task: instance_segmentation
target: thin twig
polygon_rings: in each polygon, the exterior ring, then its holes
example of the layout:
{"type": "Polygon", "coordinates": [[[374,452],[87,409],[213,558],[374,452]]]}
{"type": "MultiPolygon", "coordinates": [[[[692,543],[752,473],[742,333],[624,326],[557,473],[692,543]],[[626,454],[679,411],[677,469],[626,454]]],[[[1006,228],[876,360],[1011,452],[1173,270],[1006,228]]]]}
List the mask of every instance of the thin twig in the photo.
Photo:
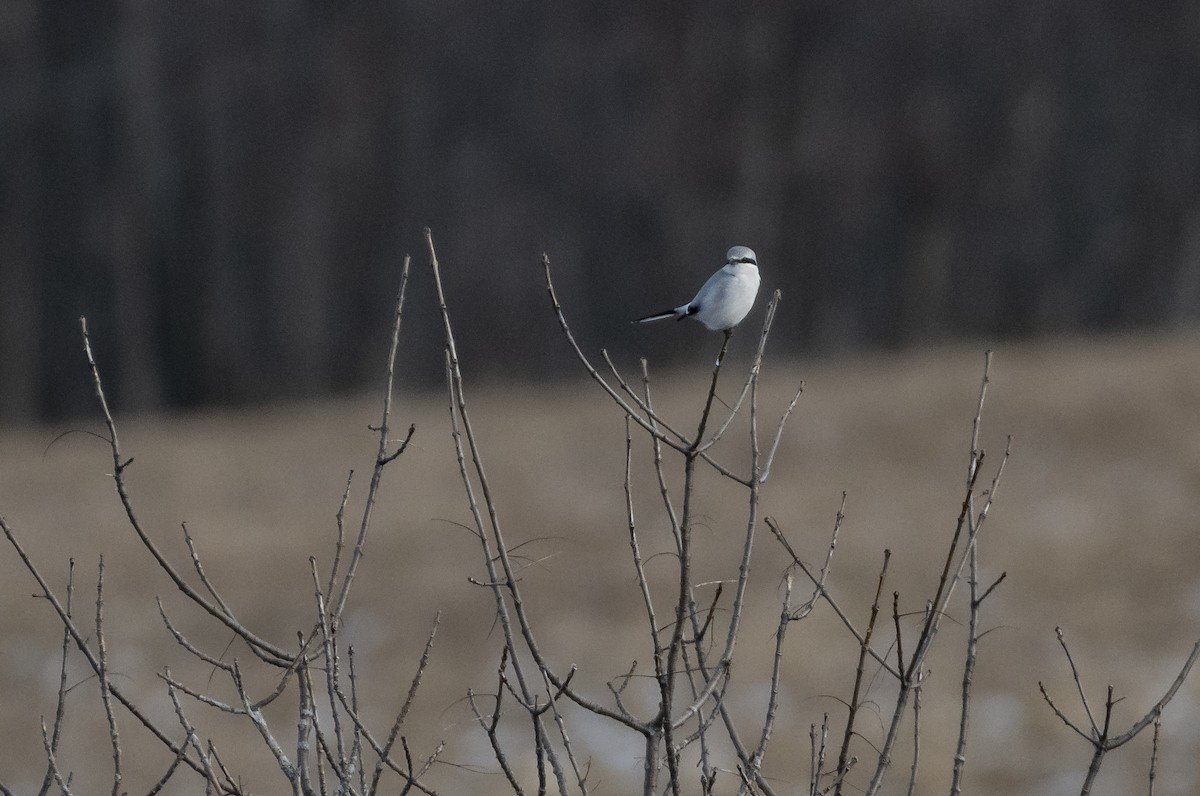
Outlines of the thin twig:
{"type": "Polygon", "coordinates": [[[810,741],[812,749],[812,755],[810,767],[810,796],[817,796],[821,791],[820,781],[824,774],[824,768],[826,759],[829,722],[829,716],[826,712],[822,718],[819,737],[815,725],[810,725],[810,741]]]}
{"type": "Polygon", "coordinates": [[[313,791],[308,759],[311,749],[311,739],[315,717],[315,710],[312,693],[309,687],[308,668],[306,663],[301,665],[298,680],[299,695],[296,752],[296,767],[299,773],[299,781],[300,791],[306,796],[311,796],[313,791]]]}
{"type": "Polygon", "coordinates": [[[962,789],[962,777],[966,759],[965,754],[970,713],[970,699],[979,638],[978,631],[978,621],[980,605],[978,577],[978,558],[977,545],[971,545],[969,552],[968,584],[969,594],[967,640],[967,648],[962,677],[961,690],[959,730],[955,753],[953,758],[952,779],[950,793],[954,796],[960,796],[962,789]]]}
{"type": "Polygon", "coordinates": [[[333,762],[339,782],[347,781],[348,761],[341,717],[335,693],[340,682],[340,663],[338,649],[338,627],[327,619],[325,597],[322,591],[315,557],[310,555],[309,560],[316,607],[321,630],[326,686],[334,732],[335,749],[338,757],[333,762]]]}
{"type": "Polygon", "coordinates": [[[920,740],[920,730],[921,686],[916,684],[913,689],[913,748],[909,782],[906,796],[915,796],[921,745],[920,740]]]}
{"type": "Polygon", "coordinates": [[[854,727],[859,707],[866,662],[875,624],[879,611],[879,605],[891,555],[890,549],[885,549],[883,561],[877,581],[877,585],[866,630],[860,647],[853,688],[848,706],[848,714],[842,743],[839,752],[835,775],[841,779],[834,791],[835,796],[840,796],[845,774],[848,769],[850,756],[849,749],[854,733],[854,727]]]}
{"type": "MultiPolygon", "coordinates": [[[[543,255],[543,263],[547,288],[552,306],[564,335],[591,378],[598,383],[613,400],[646,431],[663,443],[682,454],[690,445],[672,439],[641,418],[638,412],[626,402],[624,398],[601,376],[582,351],[570,330],[553,286],[550,268],[550,261],[548,255],[543,255]]],[[[639,409],[653,415],[634,397],[639,409]]],[[[632,390],[626,390],[627,394],[632,394],[632,390]]]]}
{"type": "Polygon", "coordinates": [[[348,473],[346,482],[335,518],[336,537],[333,560],[330,569],[327,585],[325,590],[325,594],[333,594],[345,546],[345,511],[347,506],[354,473],[352,468],[348,473]]]}
{"type": "Polygon", "coordinates": [[[1084,689],[1079,672],[1065,639],[1065,635],[1061,628],[1056,626],[1055,634],[1069,664],[1078,695],[1087,715],[1093,736],[1099,733],[1099,729],[1084,689]]]}
{"type": "MultiPolygon", "coordinates": [[[[53,753],[57,753],[65,714],[65,701],[67,689],[67,663],[71,640],[71,634],[68,628],[64,626],[61,656],[60,661],[59,684],[57,692],[55,715],[52,733],[50,739],[50,748],[53,753]]],[[[69,559],[65,606],[66,616],[71,617],[73,595],[73,585],[74,559],[69,559]]],[[[54,781],[53,773],[49,764],[38,796],[45,796],[54,781]]]]}
{"type": "Polygon", "coordinates": [[[147,792],[147,796],[156,796],[166,786],[177,770],[186,755],[186,746],[181,746],[180,750],[173,759],[165,773],[151,789],[147,792]]]}
{"type": "Polygon", "coordinates": [[[1129,742],[1148,726],[1158,720],[1163,710],[1183,684],[1200,654],[1200,640],[1195,644],[1177,676],[1157,703],[1125,732],[1114,737],[1111,732],[1112,709],[1115,702],[1111,684],[1107,689],[1103,722],[1097,725],[1093,713],[1089,710],[1077,668],[1066,644],[1061,629],[1056,628],[1056,633],[1068,659],[1081,701],[1085,706],[1091,726],[1091,733],[1086,733],[1068,719],[1051,698],[1043,683],[1039,682],[1039,689],[1045,701],[1060,720],[1093,747],[1093,756],[1081,790],[1081,796],[1089,794],[1106,753],[1129,742]]]}
{"type": "Polygon", "coordinates": [[[120,796],[122,775],[120,738],[113,709],[109,685],[108,672],[107,644],[104,632],[103,614],[104,558],[100,555],[98,569],[95,625],[96,629],[97,657],[99,668],[97,673],[101,697],[108,728],[113,762],[113,773],[112,796],[120,796]]]}
{"type": "Polygon", "coordinates": [[[168,695],[181,726],[185,732],[185,742],[181,744],[177,753],[177,759],[182,759],[189,745],[195,752],[199,763],[202,767],[202,775],[206,784],[206,795],[221,790],[216,774],[211,765],[210,757],[204,751],[200,744],[194,728],[185,713],[175,688],[170,681],[170,668],[164,668],[164,674],[168,684],[168,695]]]}
{"type": "MultiPolygon", "coordinates": [[[[821,598],[825,588],[825,583],[831,568],[832,559],[836,548],[841,525],[845,518],[845,513],[847,493],[843,491],[840,505],[836,515],[835,521],[825,559],[820,568],[811,596],[798,608],[794,611],[790,617],[792,621],[798,621],[808,616],[815,607],[817,600],[821,598]]],[[[768,525],[772,522],[770,518],[766,518],[768,525]]]]}
{"type": "Polygon", "coordinates": [[[195,657],[215,668],[231,673],[233,669],[231,665],[217,658],[206,653],[191,643],[183,633],[174,626],[167,614],[161,598],[156,598],[156,603],[165,627],[179,645],[195,657]]]}
{"type": "MultiPolygon", "coordinates": [[[[529,620],[502,529],[479,444],[467,408],[462,371],[431,231],[427,227],[424,232],[434,279],[445,337],[448,381],[451,397],[451,414],[456,455],[476,527],[485,555],[485,563],[492,586],[497,614],[504,634],[506,649],[513,651],[511,664],[518,683],[522,705],[534,704],[533,689],[525,674],[516,650],[512,617],[516,618],[516,630],[535,664],[556,688],[561,688],[568,697],[589,711],[629,724],[629,719],[577,693],[551,671],[538,643],[529,620]],[[466,467],[462,436],[470,453],[473,473],[478,483],[488,518],[486,527],[471,487],[471,480],[466,467]],[[495,562],[491,558],[487,529],[495,546],[495,562]],[[500,583],[495,563],[498,562],[504,577],[500,583]],[[511,599],[513,617],[509,616],[508,603],[511,599]]],[[[538,746],[538,754],[549,761],[564,791],[565,780],[555,751],[551,746],[538,746]]],[[[535,738],[547,738],[541,714],[531,713],[535,738]]],[[[635,729],[643,730],[636,722],[631,722],[635,729]]]]}
{"type": "Polygon", "coordinates": [[[1153,727],[1152,748],[1149,767],[1148,778],[1148,796],[1154,796],[1157,764],[1161,724],[1161,716],[1157,716],[1153,723],[1153,727]]]}
{"type": "MultiPolygon", "coordinates": [[[[572,334],[553,286],[549,257],[543,254],[543,264],[548,292],[554,312],[565,337],[590,377],[600,385],[607,394],[649,434],[681,454],[697,443],[694,439],[690,445],[675,441],[659,430],[648,420],[642,418],[598,372],[585,355],[572,334]]],[[[700,450],[699,456],[721,474],[745,486],[749,486],[749,480],[734,473],[711,457],[706,450],[700,450]]],[[[649,413],[649,409],[640,402],[635,400],[639,410],[649,413]]],[[[651,415],[661,424],[662,420],[656,415],[651,415]]],[[[631,395],[633,390],[623,387],[631,395]]]]}
{"type": "Polygon", "coordinates": [[[410,257],[405,255],[393,320],[391,341],[386,370],[386,383],[381,421],[377,429],[379,436],[377,454],[366,496],[358,534],[346,571],[342,578],[337,599],[331,602],[330,625],[335,628],[340,624],[353,580],[362,557],[371,519],[384,469],[388,464],[405,451],[415,431],[415,425],[409,427],[407,436],[395,450],[389,453],[390,418],[395,372],[395,363],[398,346],[409,273],[410,257]]]}
{"type": "MultiPolygon", "coordinates": [[[[84,637],[58,598],[19,542],[11,528],[4,519],[0,516],[0,528],[18,555],[26,569],[36,580],[43,596],[51,605],[77,648],[82,654],[93,671],[98,673],[100,664],[84,637]]],[[[109,688],[111,695],[166,747],[172,754],[178,754],[179,746],[149,719],[142,710],[115,685],[110,682],[109,688]]],[[[203,773],[199,765],[189,759],[187,764],[199,773],[203,773]]]]}
{"type": "Polygon", "coordinates": [[[69,774],[65,779],[59,769],[56,757],[55,750],[51,748],[50,741],[44,718],[41,725],[44,750],[47,756],[49,769],[56,784],[58,785],[63,796],[70,796],[71,792],[70,787],[71,776],[69,774]]]}
{"type": "Polygon", "coordinates": [[[984,369],[972,432],[965,494],[942,571],[911,657],[900,680],[900,687],[896,702],[877,761],[876,769],[865,791],[865,796],[874,796],[881,786],[884,775],[891,763],[891,754],[912,689],[921,679],[921,671],[957,583],[961,578],[982,526],[988,515],[1011,451],[1011,437],[991,483],[984,506],[976,515],[974,508],[974,495],[985,453],[978,447],[978,436],[987,389],[991,357],[989,352],[985,357],[984,369]]]}
{"type": "Polygon", "coordinates": [[[217,604],[228,616],[232,617],[233,613],[221,596],[208,579],[201,560],[186,522],[180,524],[181,526],[186,544],[195,570],[202,583],[217,604]]]}
{"type": "Polygon", "coordinates": [[[374,771],[370,787],[366,792],[375,794],[378,790],[380,777],[409,712],[413,704],[424,673],[428,664],[436,633],[440,623],[441,611],[435,615],[434,622],[426,641],[405,700],[396,717],[382,746],[374,742],[369,732],[359,718],[357,710],[348,705],[345,697],[339,690],[338,695],[339,700],[348,713],[355,725],[356,731],[362,733],[376,752],[379,758],[374,771]]]}
{"type": "Polygon", "coordinates": [[[468,703],[480,726],[484,729],[493,750],[493,754],[513,791],[518,796],[523,796],[524,791],[519,784],[502,748],[496,731],[500,713],[503,689],[498,687],[492,713],[487,718],[479,711],[473,690],[468,689],[467,693],[468,703]]]}
{"type": "MultiPolygon", "coordinates": [[[[544,670],[542,672],[543,678],[549,698],[547,705],[543,710],[549,710],[553,718],[574,775],[575,780],[582,796],[586,796],[589,792],[586,780],[588,771],[582,770],[575,756],[573,744],[567,730],[565,721],[557,706],[558,699],[564,688],[552,689],[550,682],[544,670]]],[[[576,670],[573,668],[567,679],[568,681],[573,677],[576,670]]],[[[560,785],[565,784],[561,774],[559,774],[560,785]]]]}
{"type": "MultiPolygon", "coordinates": [[[[707,442],[698,446],[698,450],[703,451],[713,447],[723,436],[737,414],[747,395],[752,393],[758,376],[760,372],[766,346],[781,297],[781,291],[776,290],[767,304],[755,354],[745,382],[737,400],[729,409],[729,415],[725,421],[707,442]]],[[[724,349],[722,349],[722,359],[724,355],[724,349]]],[[[780,425],[786,421],[786,416],[780,425]]],[[[790,410],[784,414],[790,414],[790,410]]]]}
{"type": "Polygon", "coordinates": [[[785,578],[785,591],[779,619],[776,630],[768,702],[759,743],[751,758],[752,768],[747,772],[753,777],[760,770],[774,724],[778,702],[781,666],[783,655],[783,646],[787,628],[793,618],[790,601],[793,587],[793,578],[790,572],[785,578]]]}
{"type": "Polygon", "coordinates": [[[261,712],[252,706],[245,688],[239,665],[236,658],[233,663],[233,681],[238,695],[246,714],[260,734],[268,748],[274,756],[281,771],[292,786],[293,792],[296,796],[300,795],[300,786],[298,772],[295,766],[289,759],[279,743],[272,733],[261,712]]]}
{"type": "MultiPolygon", "coordinates": [[[[647,424],[665,429],[678,439],[681,446],[685,448],[692,444],[684,434],[673,427],[655,412],[648,401],[638,396],[622,375],[606,349],[601,349],[600,353],[621,390],[630,396],[639,410],[646,415],[647,424]]],[[[643,367],[646,361],[642,359],[643,367]]]]}
{"type": "Polygon", "coordinates": [[[804,390],[804,383],[802,382],[781,416],[776,429],[776,433],[762,473],[759,477],[760,483],[765,483],[769,477],[770,473],[782,436],[785,424],[796,406],[804,390]]]}
{"type": "Polygon", "coordinates": [[[630,418],[626,415],[625,424],[625,436],[626,442],[625,453],[624,486],[630,545],[634,567],[647,618],[649,635],[653,646],[656,676],[661,678],[665,664],[662,647],[659,639],[657,621],[649,584],[642,561],[635,520],[632,487],[632,440],[630,424],[630,418]]]}
{"type": "MultiPolygon", "coordinates": [[[[792,559],[793,563],[805,574],[819,592],[821,596],[832,609],[861,647],[865,636],[859,631],[824,585],[823,580],[808,567],[799,557],[784,535],[777,522],[771,517],[766,517],[765,522],[792,559]]],[[[867,653],[888,672],[898,679],[901,679],[901,672],[891,665],[881,654],[870,648],[867,653]]]]}
{"type": "Polygon", "coordinates": [[[243,625],[234,617],[199,593],[185,581],[173,565],[169,562],[143,527],[135,512],[125,484],[124,471],[134,459],[124,460],[115,424],[105,396],[98,366],[91,347],[86,318],[81,316],[80,323],[85,353],[92,377],[94,389],[103,414],[108,432],[108,441],[113,462],[113,477],[118,496],[130,525],[143,545],[180,591],[196,604],[246,641],[256,653],[266,661],[275,665],[287,665],[288,657],[283,649],[262,639],[243,625]]]}
{"type": "Polygon", "coordinates": [[[993,354],[993,350],[986,350],[984,357],[984,368],[980,386],[980,391],[975,416],[972,422],[972,431],[971,435],[967,478],[969,483],[974,476],[979,465],[982,452],[979,446],[979,438],[982,421],[982,413],[990,380],[990,370],[993,354]]]}

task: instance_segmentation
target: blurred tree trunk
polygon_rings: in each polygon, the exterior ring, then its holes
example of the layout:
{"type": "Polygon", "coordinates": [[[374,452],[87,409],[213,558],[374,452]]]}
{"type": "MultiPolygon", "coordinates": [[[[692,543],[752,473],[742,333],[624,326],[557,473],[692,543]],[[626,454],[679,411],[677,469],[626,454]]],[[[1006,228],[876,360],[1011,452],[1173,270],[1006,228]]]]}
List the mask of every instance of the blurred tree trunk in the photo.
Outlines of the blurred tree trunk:
{"type": "Polygon", "coordinates": [[[285,150],[277,169],[278,185],[274,200],[278,205],[272,215],[268,294],[268,326],[277,358],[263,366],[274,371],[286,394],[295,396],[315,395],[327,386],[331,345],[329,329],[330,286],[326,279],[336,273],[335,253],[331,251],[330,162],[334,156],[330,96],[339,92],[337,64],[330,63],[325,46],[325,27],[317,17],[319,12],[306,13],[303,2],[277,0],[271,7],[270,36],[265,55],[273,75],[270,83],[278,94],[271,99],[277,107],[285,150]]]}
{"type": "Polygon", "coordinates": [[[196,252],[187,254],[194,264],[176,272],[176,299],[194,309],[193,315],[177,333],[193,342],[192,361],[174,365],[189,372],[177,374],[190,400],[228,401],[247,397],[269,376],[261,372],[263,341],[261,329],[254,324],[250,283],[255,273],[261,273],[263,263],[253,260],[249,241],[257,219],[249,192],[247,126],[241,116],[252,103],[247,85],[258,66],[236,33],[240,19],[237,13],[200,13],[196,14],[201,27],[196,45],[199,100],[192,122],[197,125],[195,151],[183,154],[202,163],[201,184],[194,206],[187,209],[199,216],[195,229],[196,252]]]}
{"type": "Polygon", "coordinates": [[[109,203],[115,339],[118,350],[118,370],[123,408],[137,412],[157,408],[163,403],[162,369],[157,350],[160,322],[160,295],[154,280],[168,204],[164,189],[169,181],[161,64],[158,52],[163,43],[160,4],[151,0],[127,0],[119,7],[116,52],[118,150],[110,186],[111,194],[109,203]]]}
{"type": "Polygon", "coordinates": [[[5,153],[0,159],[0,279],[0,423],[26,420],[40,415],[39,407],[42,307],[42,254],[39,244],[39,210],[43,194],[39,186],[44,94],[44,65],[38,45],[39,39],[37,5],[33,0],[10,0],[5,16],[7,46],[6,67],[0,78],[0,148],[5,153]]]}

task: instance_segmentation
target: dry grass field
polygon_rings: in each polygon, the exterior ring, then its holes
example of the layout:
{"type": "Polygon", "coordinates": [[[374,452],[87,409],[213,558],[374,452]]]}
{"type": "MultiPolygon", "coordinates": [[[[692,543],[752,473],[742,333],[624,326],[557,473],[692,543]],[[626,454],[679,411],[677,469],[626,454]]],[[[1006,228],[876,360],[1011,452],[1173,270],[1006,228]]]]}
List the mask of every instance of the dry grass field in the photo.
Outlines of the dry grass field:
{"type": "MultiPolygon", "coordinates": [[[[1008,577],[983,606],[984,637],[976,670],[966,792],[982,794],[1077,794],[1091,751],[1040,701],[1039,680],[1076,721],[1084,718],[1053,628],[1063,627],[1094,705],[1110,683],[1121,698],[1113,722],[1120,731],[1145,712],[1169,685],[1200,633],[1200,339],[1157,336],[1004,345],[996,350],[982,436],[989,477],[1010,433],[1014,449],[979,546],[984,580],[1008,577]]],[[[884,548],[893,550],[886,594],[897,589],[904,610],[920,612],[934,585],[962,498],[970,434],[983,362],[981,348],[947,348],[833,361],[773,361],[765,365],[760,404],[767,430],[801,379],[806,385],[761,500],[808,562],[822,559],[843,490],[849,495],[829,588],[859,623],[865,622],[884,548]]],[[[357,471],[348,513],[356,515],[374,455],[378,395],[351,400],[153,417],[118,417],[132,497],[146,527],[181,567],[188,566],[179,523],[187,522],[211,575],[246,624],[284,646],[313,621],[309,555],[327,567],[333,550],[334,517],[349,469],[357,471]]],[[[494,690],[499,643],[488,592],[467,580],[484,576],[454,460],[445,397],[407,393],[401,384],[394,410],[395,427],[418,426],[411,448],[389,468],[347,617],[370,721],[383,732],[405,693],[434,615],[443,612],[431,664],[405,732],[416,755],[445,742],[440,763],[425,779],[442,793],[508,793],[463,697],[467,689],[494,690]]],[[[581,668],[575,684],[603,702],[606,681],[648,657],[641,608],[630,561],[623,492],[624,430],[621,412],[591,383],[474,386],[468,374],[469,401],[507,536],[529,562],[522,585],[552,662],[581,668]]],[[[94,615],[97,559],[105,557],[107,632],[113,678],[167,726],[175,726],[157,673],[169,665],[176,677],[203,688],[212,672],[187,659],[162,627],[155,596],[194,639],[219,656],[230,640],[186,604],[130,532],[113,491],[107,447],[84,433],[53,440],[62,428],[0,428],[0,511],[59,589],[75,557],[77,614],[94,615]]],[[[35,792],[45,769],[39,718],[53,713],[61,630],[10,547],[0,547],[0,781],[17,793],[35,792]]],[[[764,768],[782,794],[807,788],[810,725],[826,711],[839,729],[854,675],[855,646],[824,605],[789,631],[779,719],[764,768]]],[[[751,587],[729,695],[748,732],[760,725],[786,558],[764,526],[757,538],[751,587]]],[[[947,791],[965,644],[963,591],[957,594],[942,629],[922,704],[920,794],[947,791]]],[[[75,772],[78,793],[108,792],[111,755],[96,687],[75,655],[61,766],[75,772]]],[[[697,499],[697,582],[732,578],[744,525],[742,496],[706,472],[697,499]]],[[[1200,780],[1200,674],[1194,674],[1164,713],[1156,794],[1194,793],[1200,780]]],[[[575,742],[592,764],[594,793],[626,794],[638,787],[641,747],[632,733],[568,710],[575,742]]],[[[286,793],[285,783],[254,729],[190,702],[189,710],[255,794],[286,793]]],[[[1106,758],[1096,794],[1146,793],[1150,732],[1106,758]]],[[[130,793],[146,792],[169,763],[128,716],[119,715],[130,793]]],[[[644,439],[635,445],[634,476],[642,540],[650,553],[668,548],[644,439]]],[[[656,381],[660,408],[690,427],[705,390],[705,371],[680,370],[656,381]]],[[[878,742],[894,696],[894,683],[874,675],[861,727],[860,754],[878,742]]],[[[904,793],[911,746],[904,741],[884,793],[904,793]]],[[[722,442],[721,459],[745,462],[744,423],[722,442]]],[[[167,792],[202,793],[202,784],[184,774],[167,792]]],[[[269,717],[294,740],[295,719],[281,708],[269,717]]],[[[650,562],[651,575],[670,580],[670,561],[663,555],[650,562]]],[[[736,390],[733,360],[720,394],[736,390]]]]}

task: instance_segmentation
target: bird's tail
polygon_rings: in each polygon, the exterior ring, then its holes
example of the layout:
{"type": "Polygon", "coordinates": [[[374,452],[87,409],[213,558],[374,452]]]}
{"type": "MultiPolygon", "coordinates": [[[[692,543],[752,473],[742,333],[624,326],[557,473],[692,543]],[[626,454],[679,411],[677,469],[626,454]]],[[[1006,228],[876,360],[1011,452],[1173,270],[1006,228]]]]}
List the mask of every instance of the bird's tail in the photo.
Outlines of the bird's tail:
{"type": "Polygon", "coordinates": [[[667,310],[637,319],[632,323],[641,323],[655,321],[670,318],[682,319],[691,313],[688,304],[684,306],[667,310]]]}

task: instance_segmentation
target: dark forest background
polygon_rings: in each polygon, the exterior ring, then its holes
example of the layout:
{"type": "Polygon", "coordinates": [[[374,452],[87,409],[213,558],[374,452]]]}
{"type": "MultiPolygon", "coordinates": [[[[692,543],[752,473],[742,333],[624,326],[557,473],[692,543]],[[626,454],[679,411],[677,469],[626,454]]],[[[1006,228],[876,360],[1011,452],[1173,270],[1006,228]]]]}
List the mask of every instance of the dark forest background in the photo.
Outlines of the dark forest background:
{"type": "Polygon", "coordinates": [[[378,381],[401,260],[412,252],[415,270],[402,366],[414,382],[433,384],[442,371],[420,229],[432,226],[462,329],[463,354],[473,374],[505,378],[545,378],[557,372],[564,348],[546,306],[538,258],[550,253],[562,295],[585,347],[708,360],[717,343],[694,324],[631,328],[628,319],[687,300],[735,242],[757,249],[766,287],[785,293],[774,344],[820,354],[961,338],[977,339],[1188,324],[1200,313],[1200,3],[1060,0],[608,3],[478,2],[158,2],[154,0],[3,0],[0,14],[0,420],[21,421],[74,413],[91,406],[76,317],[87,314],[119,406],[123,411],[340,393],[378,381]]]}

